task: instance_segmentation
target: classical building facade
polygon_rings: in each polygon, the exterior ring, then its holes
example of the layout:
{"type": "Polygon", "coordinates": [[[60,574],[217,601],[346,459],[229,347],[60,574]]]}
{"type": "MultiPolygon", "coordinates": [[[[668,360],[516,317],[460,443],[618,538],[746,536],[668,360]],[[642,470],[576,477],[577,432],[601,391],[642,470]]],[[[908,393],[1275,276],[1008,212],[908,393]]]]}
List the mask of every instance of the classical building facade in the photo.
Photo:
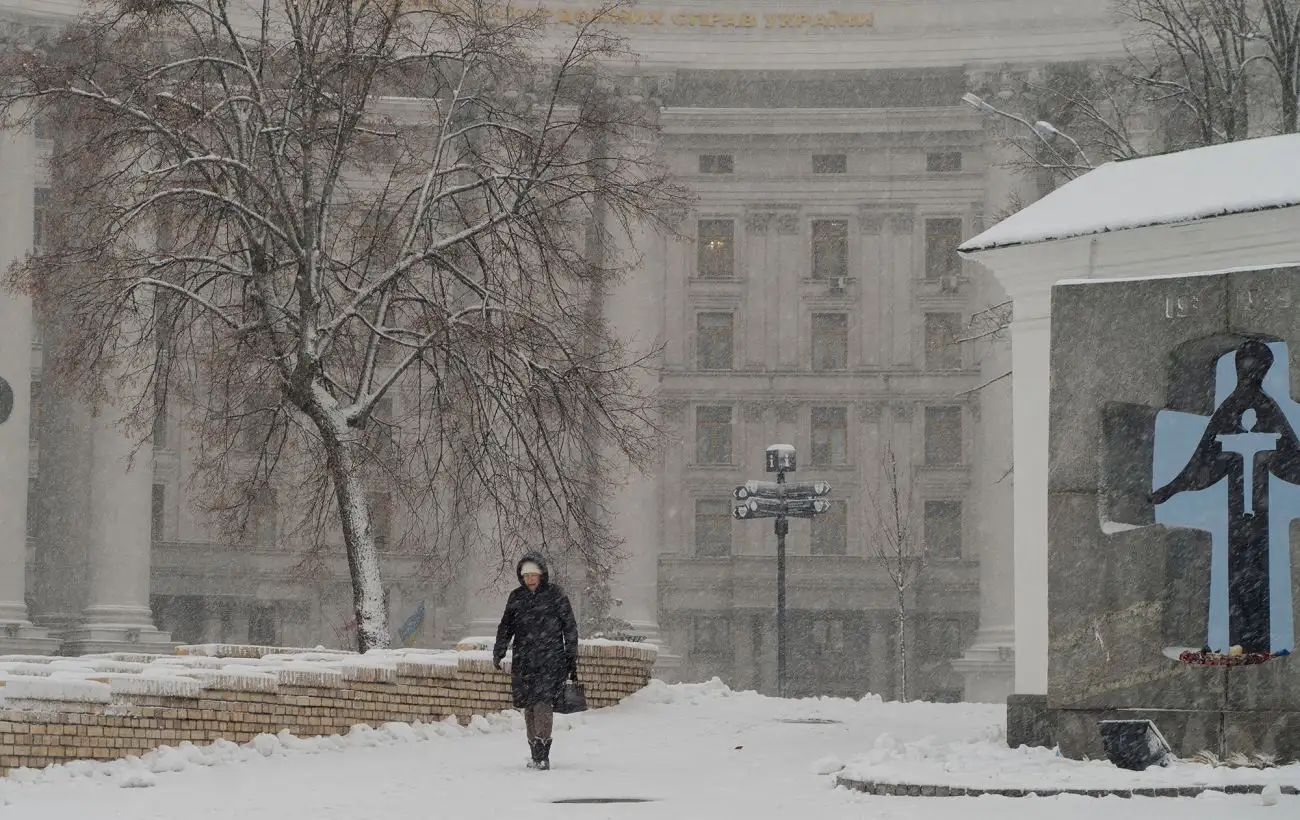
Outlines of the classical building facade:
{"type": "MultiPolygon", "coordinates": [[[[660,380],[675,438],[652,474],[630,480],[612,504],[629,553],[614,586],[619,615],[663,648],[663,675],[688,679],[718,675],[734,686],[775,691],[775,558],[771,526],[730,518],[730,491],[746,479],[761,478],[763,447],[781,441],[798,447],[801,476],[834,484],[832,513],[791,527],[789,588],[792,694],[895,695],[897,591],[871,550],[886,447],[896,456],[902,486],[915,488],[914,524],[929,565],[905,595],[913,698],[1001,700],[1011,691],[1013,652],[1010,395],[1009,353],[1005,339],[959,344],[971,315],[1006,299],[990,276],[962,263],[954,250],[1024,187],[961,96],[971,88],[1006,100],[1026,77],[1049,62],[1106,59],[1122,48],[1104,0],[1084,0],[1063,8],[1030,0],[884,0],[850,13],[801,0],[783,2],[642,4],[619,21],[643,61],[618,69],[661,106],[663,159],[698,193],[698,208],[679,227],[684,239],[643,236],[641,270],[606,304],[612,321],[635,342],[665,344],[660,380]]],[[[341,555],[304,573],[300,553],[284,542],[273,503],[261,510],[246,544],[218,543],[185,495],[191,464],[183,429],[168,422],[155,429],[152,455],[126,467],[130,443],[120,431],[59,398],[42,377],[42,341],[25,298],[0,298],[0,373],[14,386],[15,412],[0,428],[5,463],[0,466],[0,651],[49,652],[200,641],[343,645],[349,641],[346,568],[341,555]]],[[[493,627],[502,598],[486,567],[466,566],[446,577],[422,577],[416,557],[392,553],[385,558],[393,626],[424,610],[412,642],[433,646],[493,627]]],[[[43,197],[42,133],[8,133],[0,146],[0,262],[40,245],[43,197]]],[[[54,25],[77,10],[67,0],[0,0],[0,19],[54,25]]],[[[551,8],[557,31],[580,16],[582,9],[551,8]]]]}

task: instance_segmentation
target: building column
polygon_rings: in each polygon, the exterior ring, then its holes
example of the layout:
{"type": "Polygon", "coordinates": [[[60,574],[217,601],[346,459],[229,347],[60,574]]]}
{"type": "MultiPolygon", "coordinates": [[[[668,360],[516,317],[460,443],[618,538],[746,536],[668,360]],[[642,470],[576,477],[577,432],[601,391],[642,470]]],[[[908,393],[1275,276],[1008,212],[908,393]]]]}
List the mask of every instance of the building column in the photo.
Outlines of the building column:
{"type": "Polygon", "coordinates": [[[1049,454],[1048,415],[1050,380],[1050,323],[1046,304],[1045,298],[1041,315],[1032,315],[1022,300],[1017,300],[1017,315],[1012,325],[1013,363],[1013,417],[1016,424],[1013,451],[1015,468],[1014,493],[1014,551],[1015,687],[1018,694],[1046,694],[1048,679],[1048,523],[1047,497],[1049,454]]]}
{"type": "MultiPolygon", "coordinates": [[[[8,419],[0,423],[0,452],[6,457],[0,467],[0,564],[4,569],[0,574],[0,654],[48,654],[56,651],[58,643],[46,630],[31,625],[26,604],[27,506],[29,487],[29,450],[31,394],[32,302],[28,297],[8,292],[0,294],[0,374],[12,391],[12,408],[8,419]]],[[[0,268],[6,268],[11,260],[21,258],[31,248],[36,161],[33,140],[28,131],[0,131],[0,244],[0,268]]]]}
{"type": "Polygon", "coordinates": [[[92,456],[88,473],[90,489],[87,547],[88,567],[85,604],[80,623],[65,632],[63,652],[69,655],[144,648],[164,649],[170,645],[170,636],[155,629],[150,604],[152,455],[147,449],[138,450],[135,442],[118,425],[110,408],[104,408],[91,419],[92,456]]]}
{"type": "MultiPolygon", "coordinates": [[[[464,604],[461,616],[464,626],[460,638],[495,638],[509,591],[518,584],[514,571],[514,563],[503,568],[500,554],[489,554],[495,542],[492,538],[492,511],[486,508],[479,511],[479,523],[489,542],[465,557],[459,574],[464,604]]],[[[555,575],[556,567],[549,567],[551,575],[555,575]]]]}
{"type": "MultiPolygon", "coordinates": [[[[980,603],[979,629],[972,646],[951,665],[964,679],[964,701],[971,702],[1004,703],[1015,690],[1015,620],[1013,502],[1012,450],[1012,380],[1005,378],[984,387],[979,394],[979,425],[977,433],[976,485],[967,514],[975,519],[975,542],[978,546],[980,603]]],[[[982,382],[987,383],[1012,369],[1010,339],[995,338],[979,350],[982,382]]],[[[1006,299],[1000,292],[987,302],[992,305],[1006,299]]]]}
{"type": "MultiPolygon", "coordinates": [[[[663,538],[662,505],[660,480],[666,465],[658,457],[642,472],[614,457],[610,460],[622,467],[623,475],[610,476],[615,485],[610,502],[613,531],[624,540],[623,559],[610,579],[610,592],[618,602],[610,614],[628,623],[634,635],[659,648],[659,657],[654,670],[655,676],[672,682],[680,675],[681,658],[671,653],[664,644],[659,625],[659,557],[663,538]]],[[[616,249],[626,259],[639,252],[641,264],[605,296],[604,309],[609,328],[625,343],[629,358],[638,358],[658,345],[664,337],[662,297],[670,241],[645,225],[637,230],[633,247],[616,249]]],[[[655,375],[644,371],[638,375],[638,387],[649,394],[655,390],[655,375]]]]}

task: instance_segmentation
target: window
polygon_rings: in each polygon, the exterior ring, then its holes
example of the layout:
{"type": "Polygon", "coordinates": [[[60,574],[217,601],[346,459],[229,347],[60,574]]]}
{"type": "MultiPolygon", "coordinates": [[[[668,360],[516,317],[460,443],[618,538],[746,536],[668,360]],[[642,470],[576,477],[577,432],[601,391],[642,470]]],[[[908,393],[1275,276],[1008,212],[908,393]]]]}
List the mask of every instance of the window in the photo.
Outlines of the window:
{"type": "Polygon", "coordinates": [[[841,465],[847,463],[847,410],[842,407],[813,407],[811,413],[811,465],[841,465]]]}
{"type": "Polygon", "coordinates": [[[814,154],[812,158],[812,170],[814,174],[843,174],[847,172],[847,156],[843,154],[814,154]]]}
{"type": "Polygon", "coordinates": [[[735,276],[734,219],[702,219],[697,222],[697,273],[700,278],[729,278],[735,276]]]}
{"type": "Polygon", "coordinates": [[[168,429],[167,410],[166,406],[162,406],[156,412],[153,419],[152,432],[151,436],[153,449],[159,451],[168,449],[168,429]]]}
{"type": "Polygon", "coordinates": [[[846,555],[847,550],[847,527],[846,502],[842,500],[832,500],[828,511],[811,519],[811,555],[836,556],[846,555]]]}
{"type": "Polygon", "coordinates": [[[156,541],[165,539],[165,511],[166,489],[165,485],[155,484],[152,487],[151,512],[151,539],[156,541]]]}
{"type": "Polygon", "coordinates": [[[391,396],[386,396],[376,401],[372,409],[368,425],[368,433],[376,455],[383,455],[391,452],[394,445],[395,431],[394,423],[393,400],[391,396]]]}
{"type": "Polygon", "coordinates": [[[811,225],[812,241],[812,277],[818,279],[830,279],[847,276],[848,262],[848,223],[844,220],[814,220],[811,225]]]}
{"type": "Polygon", "coordinates": [[[734,172],[734,160],[732,154],[701,154],[699,158],[699,174],[730,174],[734,172]]]}
{"type": "Polygon", "coordinates": [[[819,371],[842,370],[847,369],[847,360],[848,340],[847,336],[848,318],[847,313],[813,313],[812,318],[812,370],[819,371]]]}
{"type": "Polygon", "coordinates": [[[277,506],[275,489],[264,488],[250,503],[244,543],[255,546],[275,546],[277,542],[277,506]]]}
{"type": "Polygon", "coordinates": [[[279,402],[275,394],[266,390],[255,390],[245,399],[242,416],[238,421],[240,429],[240,448],[247,453],[256,453],[269,446],[279,402]]]}
{"type": "Polygon", "coordinates": [[[33,135],[36,140],[49,140],[53,139],[54,135],[49,116],[37,116],[33,121],[33,135]]]}
{"type": "Polygon", "coordinates": [[[960,619],[952,618],[934,618],[929,625],[929,644],[924,654],[930,658],[939,659],[948,659],[956,657],[962,653],[962,623],[960,619]]]}
{"type": "Polygon", "coordinates": [[[930,559],[941,561],[953,561],[962,559],[962,502],[952,500],[931,500],[924,503],[924,537],[926,553],[930,559]]]}
{"type": "Polygon", "coordinates": [[[727,499],[696,499],[695,504],[695,553],[697,557],[725,557],[731,555],[732,533],[732,502],[727,499]]]}
{"type": "Polygon", "coordinates": [[[926,158],[927,172],[958,172],[962,170],[962,152],[937,152],[927,154],[926,158]]]}
{"type": "Polygon", "coordinates": [[[700,654],[713,654],[722,655],[730,653],[731,647],[729,621],[726,617],[718,616],[698,616],[693,619],[692,628],[693,637],[692,642],[693,651],[700,654]]]}
{"type": "Polygon", "coordinates": [[[952,313],[927,313],[925,317],[925,359],[926,367],[931,370],[960,369],[962,365],[962,352],[959,342],[960,314],[952,313]]]}
{"type": "Polygon", "coordinates": [[[377,546],[386,547],[390,545],[392,533],[392,501],[390,493],[370,493],[367,497],[371,520],[371,530],[377,546]]]}
{"type": "Polygon", "coordinates": [[[696,412],[696,425],[697,447],[696,459],[698,464],[730,464],[732,444],[732,408],[728,406],[700,406],[696,412]]]}
{"type": "Polygon", "coordinates": [[[274,604],[255,604],[250,612],[248,642],[256,646],[274,646],[278,645],[279,618],[274,604]]]}
{"type": "Polygon", "coordinates": [[[844,651],[844,621],[839,618],[818,617],[813,621],[812,630],[812,644],[817,654],[836,654],[844,651]]]}
{"type": "Polygon", "coordinates": [[[697,314],[697,368],[703,370],[730,370],[733,366],[733,349],[734,321],[733,314],[729,312],[704,312],[697,314]]]}
{"type": "Polygon", "coordinates": [[[33,246],[38,252],[49,238],[48,229],[51,193],[50,189],[37,187],[33,193],[33,246]]]}
{"type": "Polygon", "coordinates": [[[957,407],[930,407],[925,409],[925,455],[927,465],[952,465],[961,463],[962,455],[962,426],[961,409],[957,407]]]}
{"type": "Polygon", "coordinates": [[[925,220],[925,278],[934,279],[958,275],[961,271],[961,260],[957,253],[957,247],[961,244],[963,231],[961,218],[941,218],[925,220]]]}

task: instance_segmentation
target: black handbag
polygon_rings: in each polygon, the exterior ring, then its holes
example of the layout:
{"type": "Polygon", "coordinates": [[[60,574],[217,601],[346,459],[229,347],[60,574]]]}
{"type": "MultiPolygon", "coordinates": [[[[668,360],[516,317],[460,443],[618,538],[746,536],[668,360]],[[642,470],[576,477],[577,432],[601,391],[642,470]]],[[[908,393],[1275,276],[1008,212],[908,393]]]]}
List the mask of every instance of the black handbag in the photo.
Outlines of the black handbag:
{"type": "Polygon", "coordinates": [[[585,695],[585,687],[575,679],[565,680],[563,686],[554,703],[553,712],[560,714],[572,714],[586,711],[588,708],[585,695]]]}

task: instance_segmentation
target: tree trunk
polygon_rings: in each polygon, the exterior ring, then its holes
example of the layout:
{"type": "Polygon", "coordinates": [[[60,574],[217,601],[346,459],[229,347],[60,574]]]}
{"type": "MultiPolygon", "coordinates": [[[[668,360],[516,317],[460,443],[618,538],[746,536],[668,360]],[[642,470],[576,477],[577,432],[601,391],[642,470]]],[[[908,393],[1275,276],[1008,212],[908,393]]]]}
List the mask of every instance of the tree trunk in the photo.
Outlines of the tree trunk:
{"type": "Polygon", "coordinates": [[[1300,99],[1296,99],[1300,92],[1294,83],[1283,83],[1282,90],[1282,134],[1295,134],[1297,116],[1300,112],[1300,99]]]}
{"type": "Polygon", "coordinates": [[[899,589],[897,604],[897,634],[898,656],[898,675],[899,687],[898,700],[903,703],[908,701],[907,685],[908,685],[907,671],[906,622],[906,610],[905,593],[904,589],[899,589]]]}
{"type": "Polygon", "coordinates": [[[315,402],[309,402],[305,410],[320,432],[327,457],[326,467],[335,489],[352,587],[354,611],[359,651],[363,653],[371,649],[388,647],[390,643],[378,553],[373,534],[365,489],[361,481],[358,468],[346,438],[347,428],[343,419],[315,402]]]}

